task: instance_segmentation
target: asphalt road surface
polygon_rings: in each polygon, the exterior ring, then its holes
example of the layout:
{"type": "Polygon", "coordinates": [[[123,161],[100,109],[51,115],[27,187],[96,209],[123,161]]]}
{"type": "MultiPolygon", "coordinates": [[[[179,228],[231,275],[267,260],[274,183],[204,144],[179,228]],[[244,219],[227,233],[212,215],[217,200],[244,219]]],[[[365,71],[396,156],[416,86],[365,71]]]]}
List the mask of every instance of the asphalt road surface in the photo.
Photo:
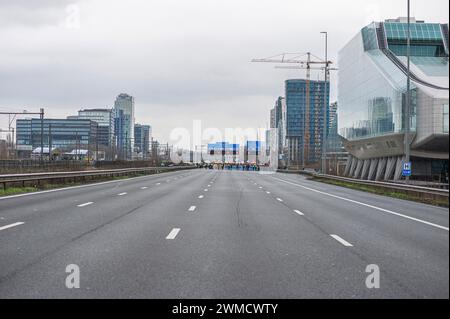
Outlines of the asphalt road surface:
{"type": "MultiPolygon", "coordinates": [[[[311,181],[300,176],[287,174],[206,170],[200,170],[174,172],[0,199],[0,298],[449,298],[449,214],[447,209],[375,195],[311,181]],[[68,289],[66,284],[68,265],[78,265],[80,288],[68,289]],[[376,275],[368,265],[375,265],[379,270],[379,288],[368,288],[366,283],[368,275],[376,275]]],[[[377,283],[372,276],[370,283],[377,283]]]]}

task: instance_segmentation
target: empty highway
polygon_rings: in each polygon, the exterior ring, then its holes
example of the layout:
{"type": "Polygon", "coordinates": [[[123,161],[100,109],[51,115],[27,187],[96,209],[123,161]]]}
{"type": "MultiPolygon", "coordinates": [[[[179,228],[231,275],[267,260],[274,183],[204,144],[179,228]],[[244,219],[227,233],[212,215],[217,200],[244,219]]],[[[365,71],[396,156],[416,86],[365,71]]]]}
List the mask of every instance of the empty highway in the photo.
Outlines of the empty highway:
{"type": "Polygon", "coordinates": [[[262,172],[241,172],[198,169],[174,172],[31,194],[0,198],[0,298],[449,298],[449,214],[447,209],[357,191],[312,181],[297,175],[262,172]],[[66,288],[66,266],[75,264],[80,269],[80,288],[66,288]],[[379,289],[366,287],[367,265],[376,265],[380,271],[379,289]]]}

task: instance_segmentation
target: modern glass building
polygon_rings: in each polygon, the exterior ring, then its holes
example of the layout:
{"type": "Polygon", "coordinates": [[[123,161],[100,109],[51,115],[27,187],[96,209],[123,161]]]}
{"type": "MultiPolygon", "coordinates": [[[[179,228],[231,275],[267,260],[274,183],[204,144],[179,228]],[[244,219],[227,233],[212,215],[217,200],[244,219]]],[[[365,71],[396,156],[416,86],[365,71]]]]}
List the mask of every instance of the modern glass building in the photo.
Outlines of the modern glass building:
{"type": "Polygon", "coordinates": [[[308,81],[304,79],[293,79],[285,82],[286,123],[286,137],[288,144],[288,166],[302,166],[304,167],[317,165],[321,159],[322,149],[323,129],[328,130],[327,120],[329,115],[329,107],[324,107],[329,104],[329,95],[330,89],[329,82],[319,81],[308,81]]]}
{"type": "Polygon", "coordinates": [[[114,145],[115,119],[115,109],[86,109],[78,111],[77,119],[89,119],[94,121],[98,123],[98,136],[99,144],[105,146],[110,146],[114,145]]]}
{"type": "Polygon", "coordinates": [[[16,142],[19,150],[32,150],[41,147],[41,135],[43,138],[43,147],[57,148],[64,152],[69,152],[75,150],[95,150],[97,139],[97,130],[98,124],[93,121],[85,119],[44,119],[41,126],[41,119],[18,119],[16,122],[16,142]],[[41,129],[43,126],[43,132],[41,129]]]}
{"type": "Polygon", "coordinates": [[[273,108],[270,113],[270,118],[271,122],[270,129],[266,131],[266,136],[267,156],[274,158],[275,156],[277,160],[272,162],[280,163],[284,167],[286,163],[278,160],[285,160],[286,155],[287,151],[286,134],[286,102],[285,98],[280,96],[277,99],[273,108]],[[272,139],[276,138],[276,147],[273,147],[273,143],[275,143],[272,139]]]}
{"type": "MultiPolygon", "coordinates": [[[[406,120],[405,107],[407,76],[407,22],[405,17],[381,22],[374,22],[363,28],[339,53],[338,92],[339,114],[339,132],[345,138],[344,143],[347,150],[351,155],[347,163],[345,174],[350,177],[374,180],[401,180],[401,170],[405,152],[404,145],[404,136],[406,120]]],[[[410,48],[411,72],[411,153],[413,165],[413,178],[427,178],[448,179],[448,115],[449,88],[448,49],[448,24],[427,23],[413,19],[411,21],[411,44],[410,48]]]]}
{"type": "Polygon", "coordinates": [[[144,159],[148,158],[149,154],[149,149],[151,138],[151,126],[147,125],[135,124],[134,129],[134,138],[135,136],[134,144],[135,150],[138,155],[139,158],[143,158],[144,159]]]}
{"type": "Polygon", "coordinates": [[[134,135],[135,113],[135,106],[134,97],[124,93],[122,93],[116,98],[115,103],[116,124],[118,124],[121,126],[115,128],[116,132],[118,150],[121,155],[122,159],[128,160],[132,158],[132,154],[134,142],[134,135]]]}

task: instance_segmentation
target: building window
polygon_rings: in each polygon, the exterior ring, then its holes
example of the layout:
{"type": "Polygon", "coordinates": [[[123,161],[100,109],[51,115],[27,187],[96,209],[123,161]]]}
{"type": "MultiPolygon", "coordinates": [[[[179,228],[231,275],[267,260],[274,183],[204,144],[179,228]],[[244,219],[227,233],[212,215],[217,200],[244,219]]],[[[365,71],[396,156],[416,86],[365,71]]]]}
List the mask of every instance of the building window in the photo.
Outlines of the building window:
{"type": "Polygon", "coordinates": [[[443,106],[443,132],[445,133],[449,133],[449,106],[450,105],[446,104],[444,105],[443,106]]]}

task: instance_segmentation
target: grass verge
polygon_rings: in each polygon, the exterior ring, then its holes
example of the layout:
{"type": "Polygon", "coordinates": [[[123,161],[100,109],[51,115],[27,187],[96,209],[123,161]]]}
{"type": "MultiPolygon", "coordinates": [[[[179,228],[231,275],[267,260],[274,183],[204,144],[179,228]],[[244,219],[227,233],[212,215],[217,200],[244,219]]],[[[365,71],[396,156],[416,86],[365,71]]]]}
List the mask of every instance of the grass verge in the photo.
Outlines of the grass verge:
{"type": "Polygon", "coordinates": [[[348,188],[367,192],[390,197],[418,202],[429,204],[442,207],[449,207],[449,203],[448,200],[432,198],[422,197],[404,192],[401,191],[389,190],[388,191],[384,188],[376,186],[366,185],[344,181],[334,180],[321,177],[312,177],[309,179],[321,182],[334,185],[348,188]]]}

